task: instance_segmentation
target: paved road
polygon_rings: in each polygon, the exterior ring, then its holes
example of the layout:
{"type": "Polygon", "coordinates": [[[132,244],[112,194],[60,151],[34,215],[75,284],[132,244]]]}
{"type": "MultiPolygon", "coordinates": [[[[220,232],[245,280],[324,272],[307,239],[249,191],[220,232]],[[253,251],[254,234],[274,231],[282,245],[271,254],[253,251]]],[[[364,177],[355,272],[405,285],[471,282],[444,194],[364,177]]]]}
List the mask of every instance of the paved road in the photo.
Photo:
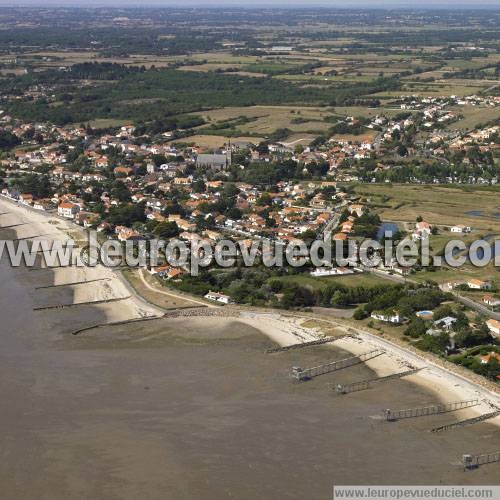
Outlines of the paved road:
{"type": "Polygon", "coordinates": [[[457,293],[454,293],[455,298],[460,302],[465,305],[478,312],[490,318],[495,319],[500,321],[500,313],[494,312],[489,309],[485,306],[473,300],[466,297],[462,296],[457,293]]]}
{"type": "Polygon", "coordinates": [[[385,279],[399,283],[404,284],[410,283],[418,285],[421,283],[406,277],[396,274],[390,274],[386,272],[371,268],[360,266],[364,271],[368,272],[385,279]]]}
{"type": "Polygon", "coordinates": [[[194,299],[186,295],[182,294],[178,294],[170,292],[164,290],[160,290],[150,285],[147,281],[144,276],[144,270],[140,269],[138,273],[142,283],[146,288],[153,292],[164,295],[172,297],[177,299],[194,303],[202,306],[209,307],[216,307],[215,304],[209,304],[209,303],[194,299]]]}

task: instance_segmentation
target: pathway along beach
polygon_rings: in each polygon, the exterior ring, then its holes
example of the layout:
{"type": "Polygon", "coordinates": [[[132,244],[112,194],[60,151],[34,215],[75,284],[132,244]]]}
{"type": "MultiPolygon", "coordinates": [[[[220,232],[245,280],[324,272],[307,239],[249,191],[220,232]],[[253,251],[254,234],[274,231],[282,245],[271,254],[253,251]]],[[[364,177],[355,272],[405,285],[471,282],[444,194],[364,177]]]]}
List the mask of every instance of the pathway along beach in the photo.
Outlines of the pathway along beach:
{"type": "MultiPolygon", "coordinates": [[[[131,307],[134,317],[140,307],[133,302],[76,306],[64,309],[32,310],[55,299],[75,300],[71,286],[48,297],[40,287],[62,280],[58,270],[13,269],[4,258],[0,262],[0,396],[2,400],[0,447],[3,459],[0,475],[3,498],[71,499],[204,499],[330,499],[332,484],[494,484],[498,479],[498,463],[465,472],[460,465],[461,454],[494,451],[500,448],[499,427],[485,423],[437,434],[429,432],[431,428],[464,418],[463,412],[390,423],[381,418],[384,408],[403,408],[439,402],[435,394],[408,380],[394,380],[365,391],[344,396],[336,395],[329,386],[333,383],[346,383],[376,376],[366,365],[359,365],[303,383],[293,383],[289,376],[291,366],[312,366],[350,355],[330,345],[269,355],[263,352],[275,344],[247,321],[228,318],[167,318],[91,330],[74,337],[70,330],[126,317],[131,307]]],[[[16,237],[12,230],[0,230],[0,239],[16,237]]],[[[0,216],[0,226],[7,226],[7,216],[0,216]]],[[[9,211],[4,203],[1,212],[9,211]]]]}

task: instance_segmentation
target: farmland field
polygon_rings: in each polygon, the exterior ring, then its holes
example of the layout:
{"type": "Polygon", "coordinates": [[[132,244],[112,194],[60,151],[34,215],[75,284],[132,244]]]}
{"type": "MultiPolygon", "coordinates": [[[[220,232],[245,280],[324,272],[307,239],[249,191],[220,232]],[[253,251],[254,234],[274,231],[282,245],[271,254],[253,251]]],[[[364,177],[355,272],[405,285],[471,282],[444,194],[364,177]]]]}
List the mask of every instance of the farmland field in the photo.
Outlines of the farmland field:
{"type": "Polygon", "coordinates": [[[225,145],[230,141],[234,143],[239,141],[243,142],[258,143],[264,139],[261,137],[227,137],[215,135],[202,135],[198,134],[182,139],[181,142],[193,143],[206,148],[210,149],[219,148],[225,145]]]}
{"type": "Polygon", "coordinates": [[[384,220],[407,222],[413,223],[418,215],[431,224],[452,226],[459,224],[469,225],[480,232],[500,232],[500,218],[494,216],[500,209],[499,187],[485,187],[481,189],[469,187],[449,187],[429,185],[357,185],[356,192],[364,198],[368,198],[378,205],[382,205],[382,208],[377,209],[384,220]],[[473,216],[469,213],[480,210],[481,214],[473,216]]]}
{"type": "Polygon", "coordinates": [[[463,115],[463,117],[446,128],[450,129],[469,130],[473,129],[479,125],[484,124],[490,121],[500,119],[500,111],[496,108],[483,108],[468,106],[461,106],[453,109],[453,111],[457,114],[463,115]]]}
{"type": "Polygon", "coordinates": [[[0,6],[0,225],[5,250],[1,264],[0,396],[3,401],[0,478],[3,499],[24,499],[319,500],[331,498],[333,484],[500,485],[497,464],[483,464],[483,457],[497,460],[500,417],[487,414],[500,407],[500,349],[493,318],[500,319],[500,310],[486,294],[500,299],[500,208],[500,9],[494,0],[423,2],[373,0],[342,2],[283,2],[280,8],[232,0],[147,3],[99,1],[47,0],[36,7],[33,0],[0,6]],[[387,408],[413,408],[403,415],[423,417],[396,423],[387,408]],[[317,277],[311,270],[330,265],[337,275],[317,277]],[[452,294],[437,286],[453,280],[461,283],[452,294]],[[446,430],[458,423],[460,432],[430,432],[442,425],[446,430]],[[469,283],[472,277],[489,283],[469,283]]]}

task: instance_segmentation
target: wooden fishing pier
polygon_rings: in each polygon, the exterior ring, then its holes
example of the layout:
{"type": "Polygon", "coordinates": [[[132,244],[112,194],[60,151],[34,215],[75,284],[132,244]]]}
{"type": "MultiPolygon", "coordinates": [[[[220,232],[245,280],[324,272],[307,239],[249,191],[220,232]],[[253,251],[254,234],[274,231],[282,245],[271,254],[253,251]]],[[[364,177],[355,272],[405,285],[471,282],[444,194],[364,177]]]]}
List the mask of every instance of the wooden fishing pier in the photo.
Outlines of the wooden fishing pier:
{"type": "Polygon", "coordinates": [[[385,410],[384,415],[387,421],[394,421],[402,419],[412,418],[435,415],[437,414],[451,412],[479,405],[481,403],[477,398],[472,400],[466,400],[434,405],[400,410],[393,410],[389,409],[385,410]]]}
{"type": "Polygon", "coordinates": [[[291,376],[299,381],[306,381],[318,376],[329,373],[358,364],[362,363],[385,353],[385,351],[381,349],[376,349],[360,354],[361,355],[342,359],[325,364],[310,368],[293,367],[292,370],[291,376]]]}

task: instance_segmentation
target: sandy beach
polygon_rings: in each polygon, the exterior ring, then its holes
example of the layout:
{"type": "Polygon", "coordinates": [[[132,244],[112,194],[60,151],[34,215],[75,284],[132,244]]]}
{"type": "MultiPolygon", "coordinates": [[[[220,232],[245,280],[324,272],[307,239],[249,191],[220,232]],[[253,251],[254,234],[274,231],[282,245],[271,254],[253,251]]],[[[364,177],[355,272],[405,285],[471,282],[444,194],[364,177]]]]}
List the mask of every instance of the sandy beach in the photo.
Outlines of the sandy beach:
{"type": "MultiPolygon", "coordinates": [[[[333,484],[385,484],[493,484],[498,476],[498,465],[486,466],[466,473],[460,465],[461,454],[495,451],[500,440],[499,428],[488,421],[437,435],[428,431],[434,427],[456,421],[487,410],[487,404],[473,409],[392,423],[384,422],[384,408],[400,409],[478,397],[494,401],[494,395],[368,332],[351,333],[352,324],[329,318],[328,335],[350,335],[325,345],[273,354],[265,353],[269,348],[305,342],[325,335],[311,317],[282,312],[220,308],[201,310],[171,318],[137,298],[112,270],[96,268],[14,269],[1,259],[0,275],[5,293],[0,294],[0,394],[6,404],[0,420],[3,430],[0,445],[7,459],[0,471],[0,480],[5,498],[74,499],[88,498],[193,500],[304,498],[328,499],[333,484]],[[367,362],[299,384],[290,377],[292,366],[313,367],[375,348],[383,348],[387,353],[367,362]],[[429,365],[414,376],[389,381],[364,391],[343,396],[335,393],[333,386],[395,373],[420,364],[429,365]],[[127,322],[143,318],[153,318],[149,321],[127,322]]],[[[51,225],[49,217],[0,201],[0,226],[34,223],[35,231],[22,226],[25,235],[30,237],[56,227],[56,238],[79,229],[63,220],[51,225]]],[[[14,228],[0,229],[0,238],[15,238],[14,228]]]]}
{"type": "MultiPolygon", "coordinates": [[[[96,301],[95,305],[105,316],[107,321],[122,321],[163,315],[162,311],[130,293],[120,277],[115,271],[100,264],[93,267],[83,266],[52,267],[46,270],[45,265],[40,257],[37,271],[27,274],[35,289],[35,307],[39,308],[80,304],[91,304],[96,301]]],[[[73,223],[45,213],[35,211],[0,199],[0,236],[4,227],[18,239],[57,241],[65,242],[70,238],[86,241],[86,232],[73,223]]],[[[76,245],[73,252],[78,254],[80,248],[76,245]]]]}
{"type": "MultiPolygon", "coordinates": [[[[36,297],[37,308],[49,307],[55,304],[67,305],[117,300],[108,304],[102,303],[94,305],[105,315],[107,322],[124,321],[134,319],[161,316],[163,312],[140,299],[124,282],[123,278],[111,269],[99,265],[95,267],[60,267],[51,269],[51,283],[36,285],[40,294],[36,297]]],[[[381,377],[412,368],[421,368],[420,372],[407,378],[413,382],[433,392],[444,402],[472,399],[480,399],[484,402],[479,406],[466,410],[472,415],[482,414],[495,407],[500,408],[500,396],[439,366],[431,363],[422,357],[365,331],[357,329],[357,337],[349,336],[335,341],[335,346],[356,355],[375,348],[385,349],[386,353],[367,362],[367,366],[381,377]]],[[[37,238],[64,241],[70,236],[85,239],[85,231],[69,221],[31,210],[0,199],[0,227],[11,226],[10,230],[15,232],[16,238],[37,238]]],[[[239,313],[239,321],[259,330],[279,345],[284,346],[314,340],[323,336],[319,328],[304,328],[304,318],[274,313],[248,311],[239,313]]],[[[347,325],[343,325],[341,319],[323,320],[335,326],[339,335],[347,333],[347,325]]],[[[500,425],[500,416],[490,421],[500,425]]]]}
{"type": "MultiPolygon", "coordinates": [[[[373,349],[383,349],[385,354],[367,361],[365,365],[375,372],[377,377],[382,377],[417,368],[421,371],[404,378],[432,392],[444,403],[457,401],[479,399],[481,404],[463,411],[467,418],[487,413],[500,408],[500,394],[492,392],[441,367],[431,363],[422,356],[405,350],[386,340],[378,338],[374,335],[358,329],[356,335],[349,335],[326,345],[326,347],[339,348],[354,355],[358,355],[373,349]]],[[[306,328],[302,326],[308,320],[276,314],[241,313],[241,321],[258,329],[280,345],[285,346],[317,339],[322,337],[321,330],[316,328],[306,328]]],[[[339,335],[347,331],[347,326],[342,329],[342,320],[323,320],[336,326],[339,335]]],[[[500,426],[500,416],[488,421],[500,426]]]]}
{"type": "MultiPolygon", "coordinates": [[[[58,267],[51,269],[50,281],[45,286],[38,281],[37,289],[41,292],[34,302],[41,308],[57,304],[65,305],[98,302],[95,306],[105,317],[105,322],[117,322],[163,315],[162,311],[140,299],[119,275],[111,269],[99,265],[95,267],[58,267]],[[108,304],[100,302],[114,301],[108,304]]],[[[473,416],[487,412],[494,408],[500,408],[500,394],[496,394],[441,367],[431,363],[422,356],[403,349],[387,340],[379,338],[358,328],[356,336],[344,337],[334,342],[335,346],[356,356],[373,348],[385,349],[386,353],[382,356],[370,360],[365,364],[381,377],[413,368],[422,369],[406,379],[433,392],[444,402],[473,399],[481,399],[481,405],[468,409],[468,413],[473,416]]],[[[86,232],[71,222],[43,213],[39,213],[0,199],[0,227],[12,226],[10,230],[15,232],[16,238],[36,238],[65,241],[70,236],[85,240],[86,232]]],[[[321,329],[301,326],[308,320],[296,315],[249,311],[239,313],[239,321],[259,330],[279,345],[284,346],[314,340],[322,337],[321,329]]],[[[324,317],[323,321],[335,326],[338,335],[346,334],[349,326],[340,319],[334,320],[324,317]]],[[[500,425],[500,416],[490,421],[500,425]]]]}
{"type": "MultiPolygon", "coordinates": [[[[465,419],[500,409],[500,395],[496,394],[438,366],[432,364],[424,358],[402,349],[389,342],[366,333],[359,332],[356,339],[350,338],[342,339],[337,342],[338,346],[354,354],[359,354],[369,348],[380,348],[386,351],[384,355],[367,361],[366,365],[372,369],[379,376],[384,376],[419,367],[420,371],[404,379],[422,387],[431,392],[444,403],[469,400],[479,399],[481,404],[462,411],[465,419]]],[[[500,426],[500,416],[488,421],[500,426]]]]}

